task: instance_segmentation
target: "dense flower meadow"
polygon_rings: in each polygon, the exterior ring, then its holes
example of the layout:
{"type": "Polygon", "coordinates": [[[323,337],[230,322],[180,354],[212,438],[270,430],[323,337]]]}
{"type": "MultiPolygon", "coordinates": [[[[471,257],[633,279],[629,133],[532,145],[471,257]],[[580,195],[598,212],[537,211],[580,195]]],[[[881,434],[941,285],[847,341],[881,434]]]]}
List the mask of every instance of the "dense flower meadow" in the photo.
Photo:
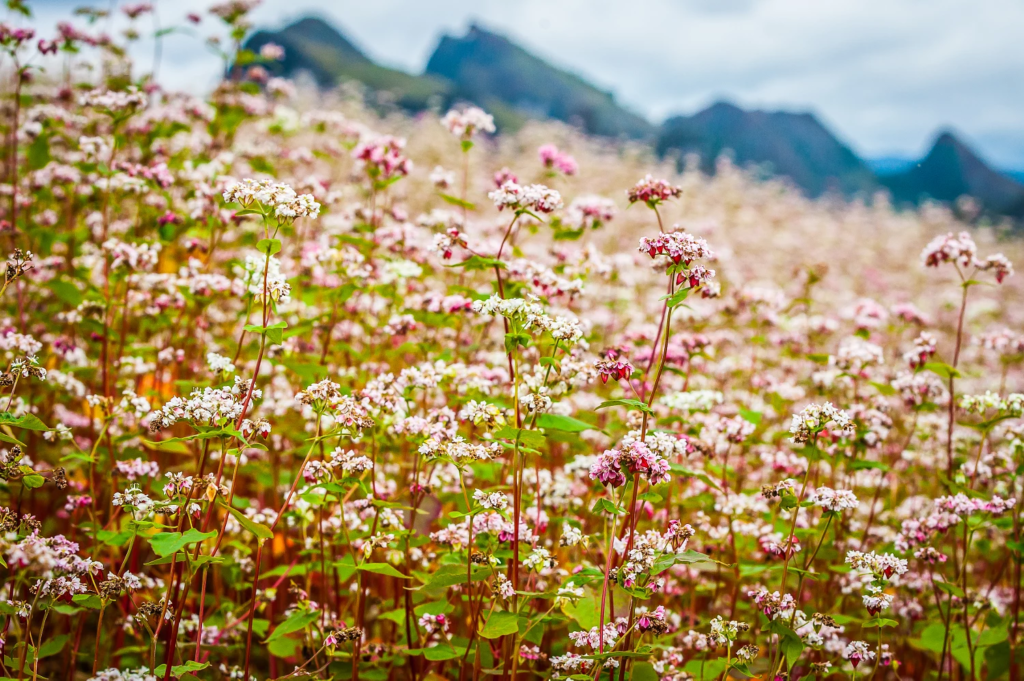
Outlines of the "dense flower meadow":
{"type": "MultiPolygon", "coordinates": [[[[0,300],[3,411],[0,415],[0,654],[4,679],[103,680],[316,678],[425,681],[429,679],[979,679],[1021,679],[1022,466],[1024,462],[1024,307],[1013,265],[1024,248],[994,228],[961,223],[942,206],[897,213],[881,195],[868,202],[809,201],[780,181],[759,181],[723,161],[713,179],[691,169],[679,175],[640,145],[585,139],[569,128],[541,123],[497,137],[492,116],[470,105],[412,119],[350,93],[325,98],[267,74],[283,50],[240,51],[252,2],[237,0],[191,18],[198,31],[223,31],[228,78],[205,100],[163,91],[97,23],[61,24],[51,39],[12,25],[0,26],[6,76],[0,239],[7,259],[0,300]]],[[[152,8],[123,7],[130,43],[152,8]]]]}

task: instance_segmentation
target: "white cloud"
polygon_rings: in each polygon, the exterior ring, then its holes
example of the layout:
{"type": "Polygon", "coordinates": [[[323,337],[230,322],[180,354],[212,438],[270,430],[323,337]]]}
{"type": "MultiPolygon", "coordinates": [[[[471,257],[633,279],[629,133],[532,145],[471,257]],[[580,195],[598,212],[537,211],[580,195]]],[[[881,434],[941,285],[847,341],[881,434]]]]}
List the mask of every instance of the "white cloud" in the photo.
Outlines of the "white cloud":
{"type": "MultiPolygon", "coordinates": [[[[1024,108],[1024,89],[1016,86],[1024,65],[1018,37],[1024,28],[1024,4],[1011,0],[966,3],[961,0],[690,0],[500,0],[376,0],[370,3],[299,0],[266,0],[253,16],[259,25],[273,27],[311,12],[326,16],[375,59],[413,71],[421,71],[441,32],[461,32],[472,19],[507,35],[529,49],[615,93],[622,103],[656,120],[678,112],[691,113],[721,97],[751,107],[813,110],[825,120],[862,155],[919,154],[940,127],[951,127],[963,132],[997,163],[1024,166],[1024,129],[1018,113],[1024,108]]],[[[216,82],[221,66],[195,39],[168,38],[162,71],[170,86],[201,90],[216,82]]],[[[208,2],[182,0],[161,8],[164,22],[178,21],[188,11],[203,11],[208,2]]],[[[39,27],[51,24],[72,5],[47,4],[40,8],[39,27]]],[[[151,46],[140,46],[140,67],[148,68],[151,46]]],[[[215,23],[207,18],[203,28],[208,31],[215,23]]]]}

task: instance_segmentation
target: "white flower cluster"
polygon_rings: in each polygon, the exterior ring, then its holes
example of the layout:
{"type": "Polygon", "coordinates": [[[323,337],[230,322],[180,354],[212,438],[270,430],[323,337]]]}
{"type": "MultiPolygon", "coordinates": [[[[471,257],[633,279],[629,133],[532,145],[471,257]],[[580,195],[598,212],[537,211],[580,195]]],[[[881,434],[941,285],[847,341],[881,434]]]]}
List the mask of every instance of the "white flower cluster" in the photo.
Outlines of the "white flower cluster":
{"type": "Polygon", "coordinates": [[[539,547],[533,550],[523,561],[523,565],[529,570],[540,570],[544,568],[551,568],[555,567],[556,563],[547,549],[539,547]]]}
{"type": "Polygon", "coordinates": [[[101,109],[113,112],[136,108],[146,104],[146,95],[138,90],[135,86],[131,86],[123,91],[115,91],[94,89],[82,95],[79,99],[80,106],[101,109]]]}
{"type": "MultiPolygon", "coordinates": [[[[234,385],[228,388],[217,388],[207,387],[201,390],[195,388],[187,400],[176,396],[166,403],[157,413],[153,421],[153,427],[157,429],[166,428],[180,421],[186,421],[195,426],[222,426],[238,418],[242,410],[241,399],[248,388],[248,382],[236,376],[234,385]]],[[[262,397],[262,391],[255,389],[252,396],[254,400],[262,397]]]]}
{"type": "Polygon", "coordinates": [[[836,490],[826,487],[820,487],[810,494],[809,499],[816,505],[828,511],[837,512],[848,510],[856,509],[859,503],[857,498],[852,491],[844,490],[836,490]]]}
{"type": "Polygon", "coordinates": [[[605,197],[588,195],[575,198],[567,209],[565,216],[565,223],[577,229],[594,228],[612,220],[616,215],[616,207],[614,201],[605,197]]]}
{"type": "Polygon", "coordinates": [[[833,406],[829,401],[821,405],[811,404],[804,408],[799,414],[793,415],[790,428],[791,440],[795,443],[802,443],[807,442],[831,424],[836,431],[845,435],[853,435],[854,427],[847,413],[833,406]]]}
{"type": "Polygon", "coordinates": [[[494,133],[496,129],[493,117],[478,107],[470,106],[461,111],[449,110],[440,122],[454,135],[467,140],[479,132],[488,133],[494,133]]]}
{"type": "Polygon", "coordinates": [[[868,593],[862,595],[862,602],[869,613],[874,616],[883,610],[890,608],[895,596],[883,592],[880,588],[872,586],[867,587],[868,593]]]}
{"type": "Polygon", "coordinates": [[[641,237],[639,251],[647,254],[652,258],[662,255],[666,256],[674,263],[678,264],[682,262],[688,264],[697,259],[714,259],[715,255],[704,239],[684,231],[676,231],[668,233],[660,234],[654,237],[641,237]]]}
{"type": "Polygon", "coordinates": [[[211,372],[215,374],[224,373],[233,373],[235,368],[231,359],[218,354],[214,352],[208,352],[206,356],[207,364],[211,372]]]}
{"type": "Polygon", "coordinates": [[[969,413],[982,415],[987,411],[1003,412],[1017,416],[1024,414],[1024,394],[1018,393],[1013,393],[1004,398],[988,390],[984,395],[964,395],[960,401],[960,408],[969,413]]]}
{"type": "Polygon", "coordinates": [[[578,321],[563,317],[549,316],[541,305],[519,298],[503,299],[496,294],[485,300],[473,302],[472,308],[476,313],[502,316],[514,321],[524,330],[537,329],[541,331],[549,331],[554,339],[574,344],[583,338],[583,329],[578,321]]]}
{"type": "Polygon", "coordinates": [[[531,210],[543,213],[550,213],[559,208],[563,205],[560,193],[543,185],[538,184],[521,186],[512,181],[506,181],[497,189],[490,192],[488,196],[499,210],[507,208],[517,211],[526,210],[531,210]]]}
{"type": "Polygon", "coordinates": [[[842,657],[850,661],[855,668],[861,661],[871,661],[876,657],[876,653],[867,642],[861,641],[854,641],[849,643],[843,651],[842,657]]]}
{"type": "MultiPolygon", "coordinates": [[[[577,647],[589,647],[596,650],[601,646],[601,630],[596,626],[587,631],[578,631],[569,633],[569,637],[577,647]]],[[[619,634],[618,628],[611,623],[604,624],[603,642],[606,649],[613,649],[619,634]]]]}
{"type": "Polygon", "coordinates": [[[336,469],[340,468],[345,476],[349,476],[363,472],[372,469],[373,465],[372,460],[351,450],[344,450],[337,448],[330,453],[330,466],[336,469]]]}
{"type": "Polygon", "coordinates": [[[725,621],[722,616],[716,616],[710,623],[709,643],[717,647],[724,646],[735,640],[740,632],[749,629],[749,625],[736,621],[725,621]]]}
{"type": "Polygon", "coordinates": [[[145,494],[141,490],[137,485],[133,485],[124,492],[118,492],[113,495],[112,500],[112,505],[130,508],[135,512],[143,514],[153,507],[153,501],[145,494]]]}
{"type": "Polygon", "coordinates": [[[508,508],[509,502],[507,495],[500,492],[487,493],[482,490],[478,489],[474,491],[473,498],[482,508],[492,510],[503,510],[508,508]]]}
{"type": "Polygon", "coordinates": [[[229,184],[223,192],[223,199],[229,203],[237,203],[247,208],[255,203],[274,209],[275,217],[289,219],[301,217],[317,218],[321,207],[311,194],[298,194],[289,185],[271,180],[256,180],[250,178],[229,184]]]}
{"type": "MultiPolygon", "coordinates": [[[[563,655],[551,657],[550,661],[553,679],[559,679],[563,678],[562,674],[577,675],[584,673],[589,673],[593,665],[593,660],[584,657],[574,653],[569,652],[563,655]]],[[[615,659],[610,658],[609,662],[615,659]]]]}
{"type": "Polygon", "coordinates": [[[844,371],[859,373],[869,366],[884,363],[884,357],[882,347],[856,336],[846,338],[841,342],[834,361],[836,367],[844,371]]]}
{"type": "Polygon", "coordinates": [[[504,414],[501,408],[492,404],[475,400],[470,400],[459,410],[457,418],[461,421],[467,421],[472,422],[475,426],[488,428],[493,427],[499,427],[505,425],[506,421],[504,414]]]}
{"type": "Polygon", "coordinates": [[[997,515],[1005,512],[1016,505],[1015,498],[1005,499],[995,495],[989,500],[978,498],[972,498],[962,493],[951,496],[941,497],[934,502],[936,508],[949,512],[961,517],[965,517],[978,512],[989,512],[997,515]]]}
{"type": "Polygon", "coordinates": [[[500,597],[504,599],[511,599],[515,594],[515,589],[511,581],[502,573],[498,573],[496,576],[496,580],[492,586],[492,592],[500,597]]]}
{"type": "Polygon", "coordinates": [[[723,395],[720,391],[710,390],[695,390],[686,392],[679,392],[662,397],[660,401],[669,408],[683,411],[694,412],[709,411],[715,406],[723,403],[723,395]]]}
{"type": "Polygon", "coordinates": [[[973,265],[977,270],[982,271],[994,270],[997,282],[1001,283],[1014,273],[1012,264],[1006,256],[1001,253],[990,255],[982,261],[976,257],[977,247],[969,232],[964,231],[956,235],[951,232],[943,236],[939,236],[934,239],[926,246],[921,255],[922,263],[927,267],[938,267],[941,263],[951,262],[963,268],[973,265]]]}
{"type": "Polygon", "coordinates": [[[562,536],[559,541],[560,546],[576,546],[582,544],[586,544],[588,537],[584,535],[580,528],[570,525],[565,525],[562,536]]]}
{"type": "Polygon", "coordinates": [[[868,571],[880,578],[890,579],[894,576],[901,576],[908,571],[908,564],[907,560],[899,558],[895,555],[886,553],[880,554],[873,552],[864,553],[859,551],[848,551],[845,562],[854,569],[868,571]]]}
{"type": "Polygon", "coordinates": [[[80,150],[84,154],[87,161],[92,162],[104,161],[110,157],[111,147],[106,138],[97,136],[80,136],[78,141],[80,150]]]}
{"type": "Polygon", "coordinates": [[[124,242],[111,238],[102,244],[102,249],[112,257],[110,268],[114,271],[125,267],[133,271],[142,272],[152,271],[158,263],[161,244],[157,243],[151,244],[146,243],[134,244],[124,242]]]}
{"type": "Polygon", "coordinates": [[[567,601],[574,601],[585,596],[585,590],[581,587],[577,587],[573,581],[569,581],[565,585],[560,586],[556,594],[556,602],[563,603],[567,601]]]}
{"type": "Polygon", "coordinates": [[[660,548],[664,546],[664,540],[657,531],[650,531],[642,535],[638,534],[635,536],[633,548],[629,550],[626,562],[621,566],[624,578],[623,585],[628,588],[632,588],[640,574],[651,570],[659,552],[660,548]]]}
{"type": "Polygon", "coordinates": [[[469,443],[461,436],[457,436],[451,439],[445,439],[439,440],[433,437],[425,441],[419,448],[419,453],[428,458],[447,457],[456,462],[467,460],[486,461],[491,460],[500,453],[500,446],[496,441],[486,445],[469,443]]]}
{"type": "Polygon", "coordinates": [[[968,267],[974,260],[977,249],[975,242],[968,232],[964,231],[955,236],[952,232],[945,235],[935,237],[923,250],[921,255],[922,263],[927,267],[936,267],[943,262],[954,262],[963,267],[968,267]]]}
{"type": "Polygon", "coordinates": [[[249,292],[256,297],[257,302],[264,302],[264,269],[266,269],[266,297],[275,302],[286,303],[290,301],[291,288],[286,276],[281,270],[281,263],[275,256],[271,256],[268,260],[264,254],[251,254],[246,257],[244,272],[242,278],[248,285],[249,292]]]}

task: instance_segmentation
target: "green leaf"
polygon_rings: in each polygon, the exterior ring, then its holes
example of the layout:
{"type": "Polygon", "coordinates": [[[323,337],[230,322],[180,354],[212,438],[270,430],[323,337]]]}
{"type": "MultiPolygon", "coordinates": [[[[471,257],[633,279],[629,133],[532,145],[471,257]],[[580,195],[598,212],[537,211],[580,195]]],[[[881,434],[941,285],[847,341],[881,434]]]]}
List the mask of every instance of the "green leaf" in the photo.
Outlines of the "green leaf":
{"type": "Polygon", "coordinates": [[[672,463],[670,466],[670,470],[682,476],[696,478],[705,484],[717,490],[720,490],[719,485],[705,473],[689,469],[679,464],[672,463]]]}
{"type": "Polygon", "coordinates": [[[51,430],[40,419],[31,414],[27,414],[17,417],[9,412],[0,412],[0,425],[4,425],[38,431],[46,431],[51,430]]]}
{"type": "Polygon", "coordinates": [[[30,489],[35,489],[41,487],[45,484],[45,478],[39,474],[34,473],[26,475],[21,479],[23,485],[30,489]]]}
{"type": "Polygon", "coordinates": [[[30,170],[37,170],[43,168],[50,160],[49,142],[48,136],[42,134],[37,136],[29,146],[27,151],[26,158],[30,170]]]}
{"type": "Polygon", "coordinates": [[[245,331],[262,335],[265,333],[268,341],[272,344],[278,345],[283,342],[283,332],[289,325],[284,321],[280,321],[265,327],[252,324],[243,326],[245,331]]]}
{"type": "Polygon", "coordinates": [[[16,444],[23,447],[23,448],[27,446],[25,443],[17,439],[2,432],[0,432],[0,442],[5,442],[9,444],[16,444]]]}
{"type": "Polygon", "coordinates": [[[935,586],[939,589],[959,598],[963,598],[965,595],[962,589],[954,584],[943,581],[936,581],[935,586]]]}
{"type": "Polygon", "coordinates": [[[539,448],[545,446],[546,442],[544,435],[536,431],[505,426],[494,433],[494,437],[512,440],[518,439],[524,445],[531,448],[539,448]]]}
{"type": "Polygon", "coordinates": [[[763,414],[760,412],[748,410],[740,407],[739,412],[743,419],[756,426],[760,424],[763,414]]]}
{"type": "MultiPolygon", "coordinates": [[[[181,665],[176,665],[171,667],[171,674],[175,677],[180,677],[190,673],[208,668],[210,664],[209,662],[200,663],[193,660],[190,660],[181,665]]],[[[154,675],[158,678],[163,678],[166,671],[166,665],[161,663],[154,671],[154,675]]]]}
{"type": "Polygon", "coordinates": [[[411,579],[411,577],[400,572],[390,564],[386,563],[362,563],[356,568],[361,571],[384,575],[402,579],[411,579]]]}
{"type": "Polygon", "coordinates": [[[466,651],[465,647],[446,645],[438,645],[433,647],[421,649],[411,649],[407,652],[411,654],[422,654],[428,661],[443,661],[450,660],[462,657],[466,651]]]}
{"type": "Polygon", "coordinates": [[[805,645],[800,637],[788,627],[778,620],[773,620],[769,626],[769,631],[779,636],[780,642],[780,649],[783,653],[786,659],[788,667],[792,668],[795,663],[802,653],[805,647],[805,645]]]}
{"type": "Polygon", "coordinates": [[[888,384],[877,382],[870,382],[871,385],[877,389],[880,394],[887,396],[891,396],[896,394],[896,390],[892,386],[888,384]]]}
{"type": "Polygon", "coordinates": [[[493,613],[479,633],[483,638],[494,639],[508,634],[518,633],[519,627],[519,616],[511,612],[500,611],[493,613]]]}
{"type": "Polygon", "coordinates": [[[652,664],[648,662],[638,662],[634,663],[631,677],[632,681],[659,681],[661,677],[655,670],[652,664]]]}
{"type": "Polygon", "coordinates": [[[287,328],[287,324],[285,321],[281,321],[274,324],[267,326],[267,339],[271,344],[280,345],[283,341],[283,333],[285,328],[287,328]]]}
{"type": "Polygon", "coordinates": [[[654,575],[659,574],[664,571],[677,564],[684,564],[691,565],[703,563],[713,563],[718,562],[706,555],[692,550],[688,550],[678,553],[667,553],[658,557],[650,569],[649,574],[654,575]]]}
{"type": "Polygon", "coordinates": [[[102,606],[102,601],[96,594],[77,594],[72,597],[72,602],[86,608],[99,610],[102,606]]]}
{"type": "Polygon", "coordinates": [[[319,618],[321,613],[317,612],[298,611],[294,613],[282,623],[276,627],[269,637],[264,642],[265,644],[276,640],[288,634],[305,629],[319,618]]]}
{"type": "Polygon", "coordinates": [[[598,625],[599,614],[597,600],[594,596],[589,598],[582,598],[575,602],[567,602],[562,605],[562,609],[565,614],[571,618],[584,630],[589,630],[598,625]]]}
{"type": "Polygon", "coordinates": [[[246,516],[240,511],[232,507],[227,506],[218,496],[218,502],[225,506],[231,514],[244,528],[253,534],[259,539],[264,540],[268,540],[273,538],[273,533],[267,526],[255,522],[246,516]]]}
{"type": "Polygon", "coordinates": [[[670,296],[666,296],[666,306],[669,308],[673,308],[683,303],[690,293],[690,288],[681,290],[670,296]]]}
{"type": "Polygon", "coordinates": [[[571,417],[554,414],[544,413],[539,416],[537,420],[537,427],[573,433],[582,432],[586,430],[597,430],[596,426],[590,424],[571,417]]]}
{"type": "Polygon", "coordinates": [[[894,620],[877,617],[867,620],[863,623],[864,627],[875,628],[898,627],[898,622],[894,620]]]}
{"type": "Polygon", "coordinates": [[[153,535],[149,539],[152,548],[158,556],[170,556],[184,548],[185,546],[216,537],[218,531],[212,530],[204,534],[195,528],[191,528],[183,534],[179,532],[160,533],[153,535]]]}
{"type": "Polygon", "coordinates": [[[73,283],[60,280],[53,280],[46,285],[52,290],[58,299],[72,307],[76,307],[82,303],[84,299],[83,295],[73,283]]]}
{"type": "Polygon", "coordinates": [[[262,239],[257,243],[256,247],[259,252],[272,256],[282,250],[282,245],[280,240],[276,239],[262,239]]]}
{"type": "Polygon", "coordinates": [[[518,346],[529,347],[532,338],[527,333],[506,333],[504,337],[504,345],[507,353],[514,353],[518,346]]]}
{"type": "Polygon", "coordinates": [[[456,268],[461,267],[468,271],[481,271],[495,268],[502,269],[506,269],[506,265],[502,261],[492,258],[488,258],[476,255],[472,255],[464,261],[445,266],[449,268],[456,268]]]}
{"type": "Polygon", "coordinates": [[[43,643],[39,650],[39,658],[42,659],[56,654],[62,651],[69,637],[67,634],[56,636],[43,643]]]}
{"type": "Polygon", "coordinates": [[[632,410],[638,410],[649,414],[653,414],[653,410],[645,403],[634,399],[615,399],[605,401],[596,407],[597,410],[613,406],[625,406],[632,410]]]}
{"type": "Polygon", "coordinates": [[[464,208],[468,210],[475,210],[476,206],[472,203],[461,199],[457,197],[442,193],[440,195],[443,200],[449,204],[464,208]]]}
{"type": "Polygon", "coordinates": [[[605,513],[613,515],[619,515],[627,513],[627,511],[616,506],[613,502],[606,498],[603,497],[596,500],[591,510],[591,513],[605,513]]]}
{"type": "Polygon", "coordinates": [[[332,296],[333,300],[339,304],[342,304],[348,301],[355,292],[360,289],[354,284],[349,283],[333,291],[332,296]]]}
{"type": "MultiPolygon", "coordinates": [[[[465,584],[467,580],[467,568],[463,565],[453,564],[455,565],[443,565],[430,575],[429,580],[424,584],[423,589],[428,590],[438,590],[461,584],[465,584]]],[[[490,575],[490,569],[485,566],[474,566],[470,575],[473,581],[480,581],[490,575]]]]}
{"type": "Polygon", "coordinates": [[[934,373],[947,380],[951,377],[956,378],[961,376],[958,370],[947,364],[940,362],[929,362],[923,365],[923,369],[934,373]]]}

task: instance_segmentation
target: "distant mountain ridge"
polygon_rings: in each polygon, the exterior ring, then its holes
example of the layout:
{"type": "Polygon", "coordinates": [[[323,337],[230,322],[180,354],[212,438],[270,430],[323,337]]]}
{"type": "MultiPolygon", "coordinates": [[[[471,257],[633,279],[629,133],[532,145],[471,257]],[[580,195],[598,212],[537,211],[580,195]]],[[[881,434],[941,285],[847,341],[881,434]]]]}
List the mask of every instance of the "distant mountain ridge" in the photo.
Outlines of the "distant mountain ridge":
{"type": "Polygon", "coordinates": [[[831,192],[849,196],[887,189],[897,204],[916,204],[925,198],[949,203],[966,194],[974,197],[986,213],[1024,219],[1024,183],[991,168],[962,141],[945,131],[922,160],[903,162],[894,159],[862,160],[811,113],[749,111],[721,101],[691,116],[674,116],[658,127],[616,102],[613,94],[598,89],[576,74],[555,67],[504,37],[473,24],[463,37],[443,35],[421,75],[378,65],[335,28],[321,18],[306,17],[278,31],[256,31],[243,46],[255,53],[268,42],[281,45],[285,51],[284,60],[266,66],[275,74],[288,76],[307,71],[321,88],[331,88],[347,81],[358,81],[400,107],[413,112],[471,101],[492,112],[500,129],[514,130],[530,119],[550,118],[572,124],[592,135],[650,141],[659,155],[683,157],[696,153],[704,170],[711,173],[719,156],[728,152],[739,165],[755,164],[773,175],[784,176],[812,197],[831,192]]]}
{"type": "Polygon", "coordinates": [[[994,213],[1019,218],[1024,216],[1024,184],[989,167],[965,144],[950,132],[945,131],[938,136],[928,154],[920,161],[903,172],[891,175],[884,175],[879,178],[882,184],[889,189],[896,202],[914,203],[924,198],[945,202],[951,202],[964,195],[973,196],[985,209],[994,213]]]}
{"type": "Polygon", "coordinates": [[[640,116],[621,108],[610,93],[601,91],[574,74],[555,68],[503,37],[473,25],[464,37],[443,36],[426,65],[426,74],[441,77],[454,84],[454,96],[458,99],[476,102],[485,107],[508,106],[533,118],[551,118],[577,124],[591,134],[610,137],[645,138],[654,133],[654,126],[640,116]]]}
{"type": "Polygon", "coordinates": [[[311,75],[320,88],[328,89],[348,80],[360,81],[372,90],[392,93],[398,106],[411,110],[423,110],[434,101],[449,98],[451,89],[450,84],[428,76],[418,76],[376,64],[335,28],[320,18],[306,17],[278,31],[257,31],[246,40],[244,48],[257,54],[265,44],[274,43],[284,48],[284,59],[265,66],[275,74],[290,76],[303,71],[311,75]]]}
{"type": "Polygon", "coordinates": [[[844,145],[810,113],[746,111],[732,104],[720,102],[692,116],[676,116],[665,121],[656,138],[656,149],[662,155],[674,151],[681,154],[697,153],[705,172],[713,172],[716,159],[724,153],[731,152],[736,163],[743,165],[752,163],[769,165],[771,173],[787,177],[814,197],[830,190],[851,194],[872,189],[877,184],[872,171],[854,152],[844,145]]]}

